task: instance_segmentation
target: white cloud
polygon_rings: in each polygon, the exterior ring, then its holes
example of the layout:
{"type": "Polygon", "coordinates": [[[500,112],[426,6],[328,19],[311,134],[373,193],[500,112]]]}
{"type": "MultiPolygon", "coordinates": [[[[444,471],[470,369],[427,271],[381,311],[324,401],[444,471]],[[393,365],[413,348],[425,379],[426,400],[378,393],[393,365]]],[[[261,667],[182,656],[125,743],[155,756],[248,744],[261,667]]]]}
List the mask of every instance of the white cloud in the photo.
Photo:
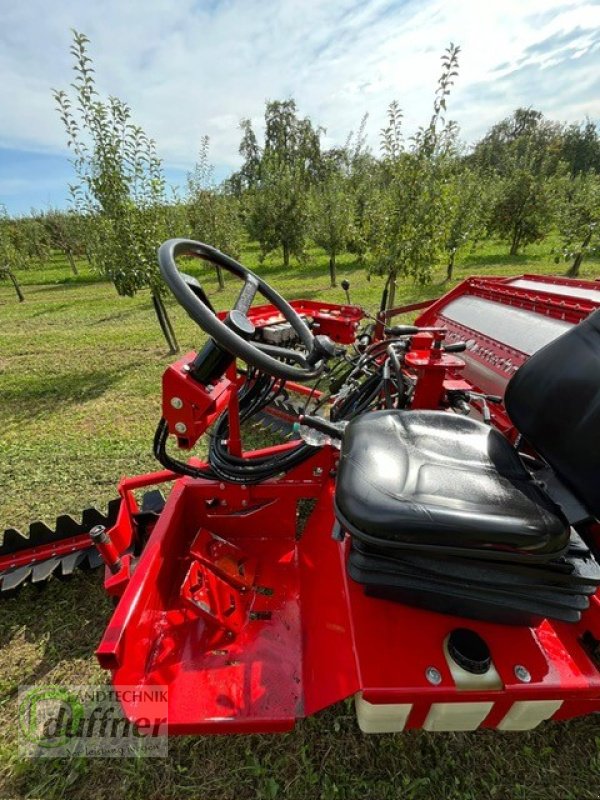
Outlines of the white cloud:
{"type": "Polygon", "coordinates": [[[397,3],[390,0],[177,0],[105,0],[100,4],[74,0],[32,0],[0,6],[0,145],[64,152],[65,139],[50,93],[50,86],[65,88],[71,79],[69,48],[72,26],[89,34],[100,88],[130,102],[136,119],[157,141],[159,151],[169,165],[187,167],[193,162],[201,135],[211,136],[211,159],[221,167],[237,165],[238,120],[246,115],[260,122],[266,98],[295,97],[302,111],[327,128],[327,142],[342,142],[368,110],[370,140],[375,146],[388,102],[397,97],[405,113],[407,131],[428,120],[442,50],[451,40],[462,46],[460,73],[449,114],[458,120],[467,141],[481,135],[488,126],[518,105],[534,105],[563,119],[580,119],[585,113],[600,117],[600,95],[586,96],[577,87],[587,87],[598,72],[598,58],[593,29],[600,27],[600,6],[592,2],[558,2],[554,0],[406,0],[397,3]],[[561,90],[559,105],[553,97],[557,73],[568,88],[570,72],[577,63],[577,82],[571,82],[571,91],[561,90]]]}

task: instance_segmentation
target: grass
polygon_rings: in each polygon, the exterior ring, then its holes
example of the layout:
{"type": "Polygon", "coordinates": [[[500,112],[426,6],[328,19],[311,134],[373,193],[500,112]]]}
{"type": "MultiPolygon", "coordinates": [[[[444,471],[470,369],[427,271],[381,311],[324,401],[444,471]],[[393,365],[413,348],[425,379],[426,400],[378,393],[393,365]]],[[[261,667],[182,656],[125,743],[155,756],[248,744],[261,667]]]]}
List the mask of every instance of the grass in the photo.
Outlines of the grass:
{"type": "MultiPolygon", "coordinates": [[[[293,733],[281,736],[189,738],[171,739],[169,759],[20,760],[16,751],[16,694],[19,684],[104,682],[105,676],[91,656],[112,609],[103,592],[100,575],[77,575],[68,584],[54,580],[41,592],[27,587],[18,597],[3,601],[0,613],[0,798],[146,799],[197,798],[216,800],[284,797],[293,800],[320,798],[400,798],[469,800],[477,798],[583,800],[600,796],[600,743],[597,720],[592,717],[561,724],[550,723],[529,734],[472,733],[430,735],[424,732],[367,738],[358,731],[350,704],[342,704],[299,724],[293,733]]],[[[0,285],[0,529],[42,518],[52,522],[57,513],[76,512],[89,503],[103,504],[114,495],[118,477],[154,468],[150,445],[160,406],[160,377],[169,360],[146,293],[132,299],[119,298],[111,286],[97,279],[82,262],[77,278],[56,254],[48,266],[22,274],[26,302],[18,305],[11,286],[0,285]]],[[[249,246],[242,261],[259,270],[284,296],[344,301],[342,289],[329,289],[325,255],[313,250],[307,263],[285,273],[275,257],[259,267],[257,248],[249,246]]],[[[456,270],[457,281],[470,274],[510,274],[565,271],[553,263],[548,244],[531,247],[523,257],[508,258],[504,246],[489,242],[477,252],[466,256],[456,270]]],[[[349,255],[339,261],[339,279],[350,279],[352,300],[375,310],[383,282],[378,276],[369,281],[349,255]]],[[[183,351],[196,348],[203,336],[180,309],[171,304],[170,309],[183,351]]],[[[201,278],[218,307],[228,307],[239,288],[231,278],[224,292],[218,293],[214,276],[194,263],[190,269],[201,278]]],[[[440,269],[429,287],[401,284],[397,295],[398,303],[432,297],[442,292],[440,269]]],[[[598,261],[585,264],[585,277],[600,275],[598,261]]]]}

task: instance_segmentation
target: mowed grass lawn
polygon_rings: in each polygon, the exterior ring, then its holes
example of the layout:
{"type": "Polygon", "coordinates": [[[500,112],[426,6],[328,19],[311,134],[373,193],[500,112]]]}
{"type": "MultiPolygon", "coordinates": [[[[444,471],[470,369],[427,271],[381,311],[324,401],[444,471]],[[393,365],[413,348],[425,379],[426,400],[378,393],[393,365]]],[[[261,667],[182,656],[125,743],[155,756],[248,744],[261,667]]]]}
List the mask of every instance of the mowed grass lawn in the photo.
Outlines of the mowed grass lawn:
{"type": "MultiPolygon", "coordinates": [[[[529,734],[504,734],[486,731],[469,734],[428,734],[423,732],[367,737],[358,731],[350,701],[298,724],[294,733],[277,736],[172,738],[169,759],[20,760],[17,753],[17,686],[24,684],[102,683],[106,678],[92,655],[113,607],[102,591],[101,574],[78,574],[67,584],[53,579],[42,591],[29,587],[0,606],[0,798],[164,799],[179,798],[215,800],[286,797],[295,800],[321,798],[479,800],[483,798],[581,800],[600,797],[600,732],[597,717],[546,725],[529,734]]],[[[118,298],[112,286],[96,279],[82,262],[80,277],[75,280],[57,254],[46,268],[22,274],[26,303],[18,304],[11,286],[0,285],[0,531],[9,526],[24,527],[37,517],[51,522],[58,513],[76,513],[88,504],[103,504],[114,495],[118,477],[155,468],[150,447],[160,408],[160,377],[169,359],[146,292],[133,299],[118,298]]],[[[342,289],[329,289],[325,255],[315,250],[305,265],[294,265],[286,275],[275,257],[259,267],[256,248],[249,246],[243,258],[286,296],[343,302],[342,289]]],[[[503,245],[489,244],[456,267],[457,280],[472,274],[511,274],[564,271],[564,265],[555,266],[546,244],[530,248],[527,255],[509,259],[503,245]]],[[[350,256],[340,259],[339,278],[350,278],[352,300],[375,310],[384,281],[367,277],[350,256]]],[[[208,269],[194,264],[190,269],[205,283],[216,307],[228,308],[239,287],[231,278],[220,294],[208,269]]],[[[196,347],[203,337],[179,308],[168,304],[183,352],[196,347]]],[[[399,304],[441,294],[441,270],[429,287],[401,284],[397,295],[399,304]]],[[[600,273],[598,262],[588,262],[582,274],[596,278],[600,273]]]]}

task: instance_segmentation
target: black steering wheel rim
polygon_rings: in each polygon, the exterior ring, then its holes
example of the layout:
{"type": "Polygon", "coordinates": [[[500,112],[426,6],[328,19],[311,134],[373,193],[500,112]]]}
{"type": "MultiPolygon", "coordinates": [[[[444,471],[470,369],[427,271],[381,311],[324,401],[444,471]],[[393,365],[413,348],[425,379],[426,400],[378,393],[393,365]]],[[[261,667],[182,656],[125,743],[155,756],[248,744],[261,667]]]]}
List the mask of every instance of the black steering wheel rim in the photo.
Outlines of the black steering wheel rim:
{"type": "Polygon", "coordinates": [[[178,238],[165,241],[158,250],[158,257],[161,274],[175,297],[191,318],[219,345],[231,354],[262,371],[285,380],[305,381],[316,378],[322,371],[325,362],[321,360],[314,364],[315,338],[306,324],[288,302],[259,276],[235,260],[207,244],[187,239],[178,238]],[[239,335],[216,316],[212,310],[195,294],[182,276],[176,264],[176,258],[183,255],[194,256],[221,267],[244,281],[244,286],[236,302],[235,309],[245,314],[249,309],[255,294],[259,293],[278,310],[292,326],[307,351],[307,357],[303,357],[296,351],[248,341],[239,335]],[[273,356],[278,354],[290,358],[301,366],[287,365],[273,356]]]}

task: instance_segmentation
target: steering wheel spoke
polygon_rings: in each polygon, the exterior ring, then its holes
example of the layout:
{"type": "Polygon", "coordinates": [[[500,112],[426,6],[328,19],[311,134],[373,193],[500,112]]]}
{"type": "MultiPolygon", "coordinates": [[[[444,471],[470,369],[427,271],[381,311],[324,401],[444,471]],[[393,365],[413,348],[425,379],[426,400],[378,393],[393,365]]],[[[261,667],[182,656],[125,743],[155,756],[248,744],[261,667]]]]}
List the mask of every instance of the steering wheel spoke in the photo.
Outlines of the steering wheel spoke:
{"type": "Polygon", "coordinates": [[[259,288],[259,284],[257,278],[252,274],[247,275],[243,286],[235,302],[234,309],[244,314],[247,314],[259,288]]]}

